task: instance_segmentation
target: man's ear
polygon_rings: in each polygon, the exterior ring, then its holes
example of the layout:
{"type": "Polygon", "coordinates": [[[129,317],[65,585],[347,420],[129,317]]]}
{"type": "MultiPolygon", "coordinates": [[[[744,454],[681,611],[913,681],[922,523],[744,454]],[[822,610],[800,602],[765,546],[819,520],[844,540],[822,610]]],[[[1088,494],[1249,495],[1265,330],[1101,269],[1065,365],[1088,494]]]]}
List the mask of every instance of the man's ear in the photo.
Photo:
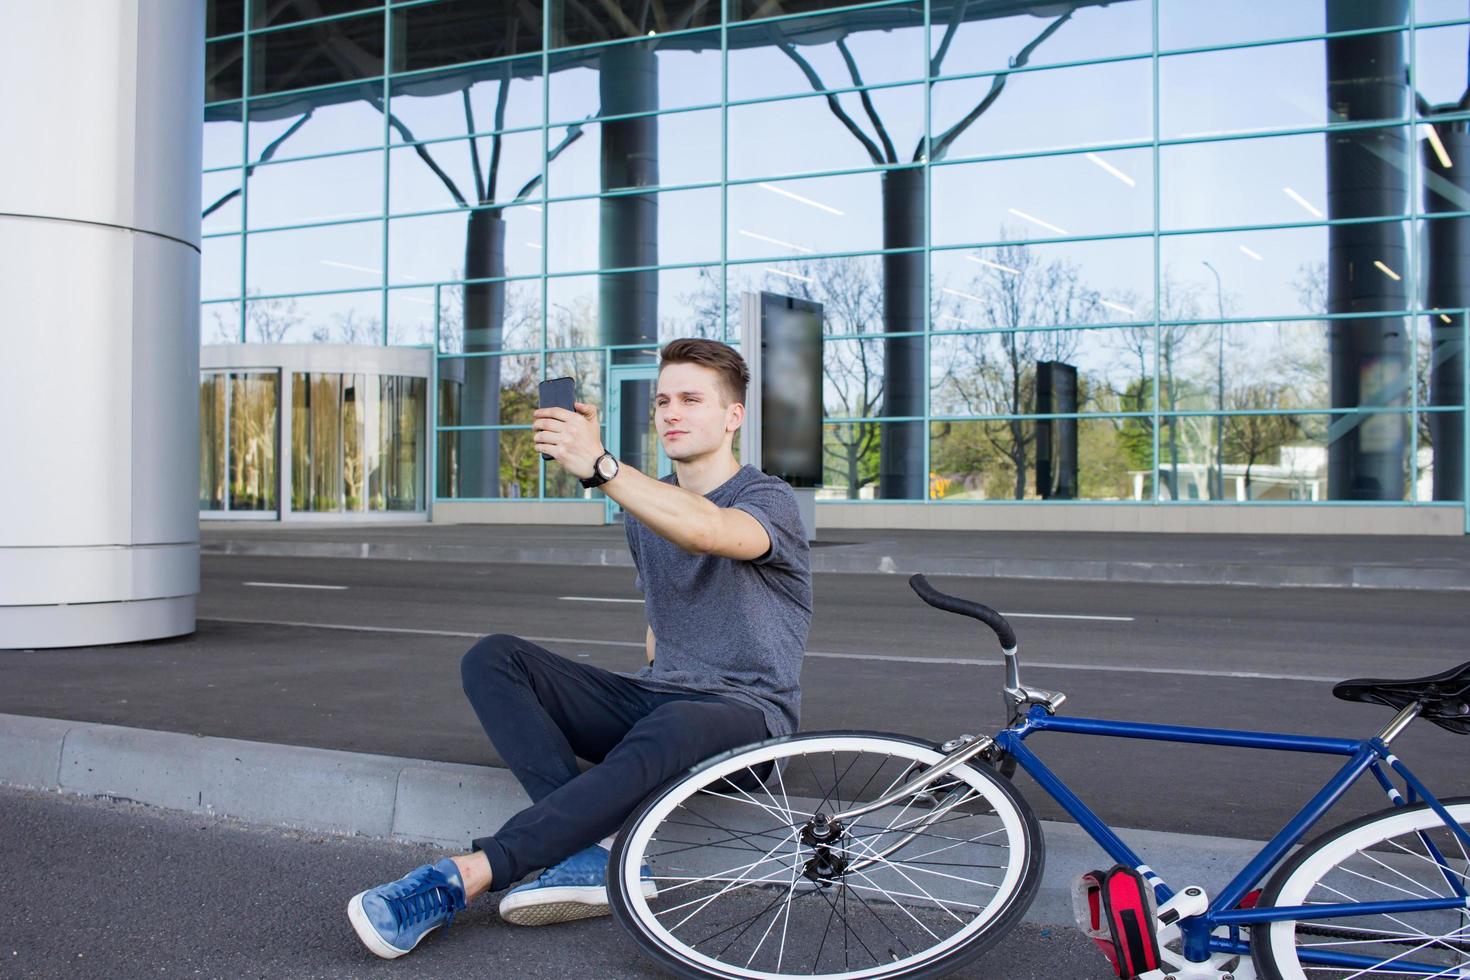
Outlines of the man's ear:
{"type": "Polygon", "coordinates": [[[732,432],[738,430],[743,424],[745,413],[745,409],[743,404],[739,402],[733,402],[728,409],[726,430],[732,432]]]}

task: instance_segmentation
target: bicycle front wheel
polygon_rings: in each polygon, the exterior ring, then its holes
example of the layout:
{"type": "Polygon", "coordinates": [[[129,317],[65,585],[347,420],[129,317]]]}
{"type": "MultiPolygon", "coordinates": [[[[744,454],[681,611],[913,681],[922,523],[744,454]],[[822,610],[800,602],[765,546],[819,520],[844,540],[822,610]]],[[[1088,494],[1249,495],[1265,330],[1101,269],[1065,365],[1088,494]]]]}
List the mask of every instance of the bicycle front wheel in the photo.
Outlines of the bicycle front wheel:
{"type": "Polygon", "coordinates": [[[790,977],[921,979],[945,975],[980,955],[1026,911],[1040,882],[1044,850],[1035,816],[1009,783],[978,762],[957,767],[924,790],[846,822],[824,820],[888,794],[945,756],[931,743],[877,732],[810,733],[748,746],[715,758],[660,787],[624,824],[613,851],[609,893],[614,915],[644,952],[679,976],[768,980],[790,977]]]}
{"type": "MultiPolygon", "coordinates": [[[[1426,803],[1374,813],[1333,829],[1302,848],[1267,884],[1260,907],[1404,901],[1440,898],[1460,898],[1459,908],[1412,912],[1390,910],[1375,914],[1283,921],[1251,929],[1255,965],[1265,980],[1347,980],[1351,978],[1470,977],[1470,909],[1464,904],[1470,884],[1470,850],[1426,803]]],[[[1446,801],[1446,808],[1460,827],[1470,827],[1470,797],[1446,801]]]]}

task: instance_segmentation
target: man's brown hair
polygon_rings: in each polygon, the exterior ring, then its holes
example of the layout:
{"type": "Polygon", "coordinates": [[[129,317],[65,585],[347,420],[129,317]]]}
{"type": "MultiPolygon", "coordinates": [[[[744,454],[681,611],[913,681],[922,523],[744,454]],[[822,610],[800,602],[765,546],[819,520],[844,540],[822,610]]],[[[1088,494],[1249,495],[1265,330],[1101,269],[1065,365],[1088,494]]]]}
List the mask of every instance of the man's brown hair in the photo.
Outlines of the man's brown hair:
{"type": "Polygon", "coordinates": [[[731,346],[717,341],[699,338],[684,338],[672,341],[663,347],[660,356],[660,371],[667,365],[677,363],[694,363],[714,370],[718,373],[726,398],[726,404],[737,402],[744,404],[750,377],[748,368],[742,356],[731,346]]]}

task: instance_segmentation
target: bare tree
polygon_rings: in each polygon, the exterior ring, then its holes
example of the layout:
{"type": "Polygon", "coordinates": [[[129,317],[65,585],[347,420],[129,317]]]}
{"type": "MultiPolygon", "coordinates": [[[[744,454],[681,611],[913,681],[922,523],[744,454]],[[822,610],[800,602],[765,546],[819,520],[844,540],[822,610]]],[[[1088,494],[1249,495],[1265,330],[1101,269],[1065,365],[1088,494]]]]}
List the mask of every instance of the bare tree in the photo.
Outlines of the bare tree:
{"type": "Polygon", "coordinates": [[[305,316],[298,311],[296,298],[251,299],[248,295],[245,303],[247,331],[247,338],[250,342],[271,344],[287,342],[290,336],[305,320],[305,316]]]}

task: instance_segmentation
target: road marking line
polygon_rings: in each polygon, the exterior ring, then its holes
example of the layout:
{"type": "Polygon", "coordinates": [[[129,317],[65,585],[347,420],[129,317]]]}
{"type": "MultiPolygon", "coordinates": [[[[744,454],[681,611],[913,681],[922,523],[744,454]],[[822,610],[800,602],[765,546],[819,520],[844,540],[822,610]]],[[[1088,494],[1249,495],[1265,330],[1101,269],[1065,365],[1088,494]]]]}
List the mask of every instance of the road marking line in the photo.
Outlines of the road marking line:
{"type": "Polygon", "coordinates": [[[1123,622],[1135,622],[1135,617],[1127,616],[1085,615],[1073,614],[1053,614],[1010,612],[1003,612],[1002,615],[1011,618],[1028,618],[1066,620],[1077,620],[1123,622]]]}
{"type": "Polygon", "coordinates": [[[571,596],[559,596],[558,598],[563,601],[594,602],[621,603],[631,603],[642,604],[645,600],[641,599],[571,596]]]}
{"type": "MultiPolygon", "coordinates": [[[[1341,676],[1326,676],[1259,672],[1097,664],[1047,663],[1027,661],[1027,669],[1175,675],[1235,679],[1262,679],[1336,684],[1341,676]]],[[[413,635],[438,636],[478,639],[487,634],[476,632],[370,626],[220,617],[199,617],[199,622],[212,622],[413,635]]],[[[926,657],[816,651],[807,651],[806,656],[827,659],[990,667],[1000,666],[1003,661],[976,658],[926,657]]],[[[525,636],[526,640],[540,644],[558,644],[646,649],[643,642],[601,640],[561,637],[525,636]]]]}
{"type": "Polygon", "coordinates": [[[350,587],[343,585],[326,585],[268,582],[249,581],[241,583],[245,586],[272,588],[285,588],[319,590],[346,590],[350,587]]]}

